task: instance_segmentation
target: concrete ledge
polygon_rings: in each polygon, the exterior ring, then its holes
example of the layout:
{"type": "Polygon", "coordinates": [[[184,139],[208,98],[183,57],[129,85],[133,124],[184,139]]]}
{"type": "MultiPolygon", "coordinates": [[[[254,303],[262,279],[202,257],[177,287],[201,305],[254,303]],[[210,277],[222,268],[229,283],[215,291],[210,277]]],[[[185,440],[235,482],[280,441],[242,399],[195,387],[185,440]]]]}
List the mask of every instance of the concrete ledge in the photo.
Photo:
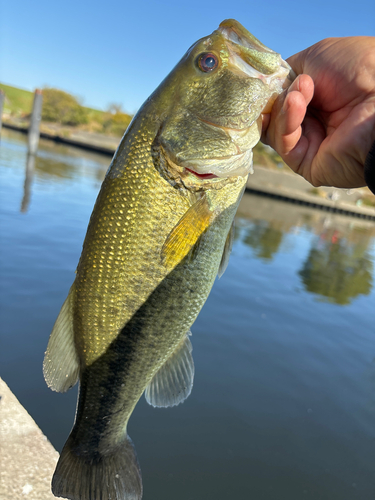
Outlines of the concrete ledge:
{"type": "Polygon", "coordinates": [[[284,194],[265,189],[254,189],[246,186],[246,192],[250,194],[254,194],[268,197],[282,201],[306,206],[311,208],[330,212],[348,216],[353,216],[373,221],[375,221],[375,215],[370,210],[365,208],[341,204],[331,203],[327,200],[320,200],[317,202],[315,198],[306,196],[299,193],[294,193],[284,194]]]}
{"type": "Polygon", "coordinates": [[[263,167],[255,166],[253,174],[249,176],[246,189],[250,193],[266,196],[283,201],[304,205],[313,208],[346,215],[354,216],[370,220],[375,221],[375,208],[357,204],[360,199],[364,196],[373,196],[367,188],[349,189],[341,189],[329,187],[322,187],[318,189],[320,196],[312,194],[315,189],[305,179],[289,170],[284,170],[280,171],[269,169],[263,167]]]}
{"type": "Polygon", "coordinates": [[[0,377],[0,500],[55,500],[50,488],[51,480],[59,455],[31,417],[18,401],[4,381],[0,377]]]}

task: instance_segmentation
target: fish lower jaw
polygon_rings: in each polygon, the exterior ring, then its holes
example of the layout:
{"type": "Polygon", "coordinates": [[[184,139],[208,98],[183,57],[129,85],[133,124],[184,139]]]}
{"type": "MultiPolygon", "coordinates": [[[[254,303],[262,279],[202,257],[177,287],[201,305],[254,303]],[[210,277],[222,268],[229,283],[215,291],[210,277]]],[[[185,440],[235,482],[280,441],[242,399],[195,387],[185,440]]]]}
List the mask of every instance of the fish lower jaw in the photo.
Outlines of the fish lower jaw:
{"type": "MultiPolygon", "coordinates": [[[[158,169],[161,175],[174,187],[180,189],[185,189],[191,192],[199,192],[212,189],[217,190],[222,188],[229,183],[235,182],[241,176],[245,176],[252,171],[252,151],[246,152],[247,159],[249,163],[246,168],[241,171],[226,171],[228,172],[217,171],[217,165],[224,161],[228,161],[231,157],[212,159],[213,160],[200,159],[190,160],[177,163],[176,158],[172,159],[161,146],[161,161],[158,169]]],[[[241,158],[244,154],[234,155],[241,158]]]]}
{"type": "Polygon", "coordinates": [[[181,165],[186,171],[190,172],[200,179],[212,179],[219,178],[221,179],[234,177],[245,176],[253,172],[253,166],[252,157],[253,159],[252,149],[249,149],[244,152],[236,155],[232,155],[227,157],[207,159],[192,159],[181,163],[181,165]]]}

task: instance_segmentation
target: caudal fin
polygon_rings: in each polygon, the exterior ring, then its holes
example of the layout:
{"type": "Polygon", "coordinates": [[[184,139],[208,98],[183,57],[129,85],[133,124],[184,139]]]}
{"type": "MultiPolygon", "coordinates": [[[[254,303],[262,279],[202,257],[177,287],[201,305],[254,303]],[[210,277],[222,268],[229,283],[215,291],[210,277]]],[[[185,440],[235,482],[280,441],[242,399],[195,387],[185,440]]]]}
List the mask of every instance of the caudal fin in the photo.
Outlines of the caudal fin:
{"type": "Polygon", "coordinates": [[[71,437],[69,437],[63,449],[52,480],[52,491],[55,496],[75,500],[142,500],[142,484],[141,473],[133,443],[129,437],[112,453],[104,455],[95,454],[91,456],[79,455],[75,453],[71,437]]]}

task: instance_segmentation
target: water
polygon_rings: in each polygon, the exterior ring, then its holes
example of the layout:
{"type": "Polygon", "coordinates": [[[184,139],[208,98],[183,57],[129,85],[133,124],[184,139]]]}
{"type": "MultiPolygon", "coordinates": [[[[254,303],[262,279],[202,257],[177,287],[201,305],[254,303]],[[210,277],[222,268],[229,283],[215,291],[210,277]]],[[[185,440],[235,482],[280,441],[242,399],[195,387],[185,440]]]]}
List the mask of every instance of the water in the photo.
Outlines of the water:
{"type": "MultiPolygon", "coordinates": [[[[153,409],[141,398],[130,421],[129,432],[136,446],[144,481],[144,500],[227,500],[231,498],[239,500],[373,500],[375,496],[375,396],[374,294],[375,223],[333,215],[246,194],[237,216],[235,241],[230,263],[225,275],[218,281],[192,330],[196,374],[192,394],[184,404],[172,409],[153,409]]],[[[1,335],[0,374],[58,450],[62,448],[74,419],[76,388],[63,395],[54,393],[45,386],[41,370],[43,355],[51,329],[73,279],[88,221],[100,184],[109,163],[106,157],[42,141],[35,164],[35,175],[24,183],[27,160],[25,136],[4,130],[0,146],[1,269],[1,335]]]]}

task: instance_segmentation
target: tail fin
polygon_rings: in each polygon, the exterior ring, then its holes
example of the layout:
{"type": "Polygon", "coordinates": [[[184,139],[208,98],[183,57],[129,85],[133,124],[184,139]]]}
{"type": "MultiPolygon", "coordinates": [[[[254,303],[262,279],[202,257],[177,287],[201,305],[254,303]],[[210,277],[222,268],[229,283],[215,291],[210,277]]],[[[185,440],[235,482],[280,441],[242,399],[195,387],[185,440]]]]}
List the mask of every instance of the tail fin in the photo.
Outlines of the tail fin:
{"type": "Polygon", "coordinates": [[[75,500],[142,500],[142,483],[141,474],[134,446],[128,435],[126,440],[120,444],[112,454],[101,455],[97,452],[94,456],[77,455],[72,446],[73,440],[69,437],[63,449],[52,480],[52,491],[55,496],[75,500]]]}

